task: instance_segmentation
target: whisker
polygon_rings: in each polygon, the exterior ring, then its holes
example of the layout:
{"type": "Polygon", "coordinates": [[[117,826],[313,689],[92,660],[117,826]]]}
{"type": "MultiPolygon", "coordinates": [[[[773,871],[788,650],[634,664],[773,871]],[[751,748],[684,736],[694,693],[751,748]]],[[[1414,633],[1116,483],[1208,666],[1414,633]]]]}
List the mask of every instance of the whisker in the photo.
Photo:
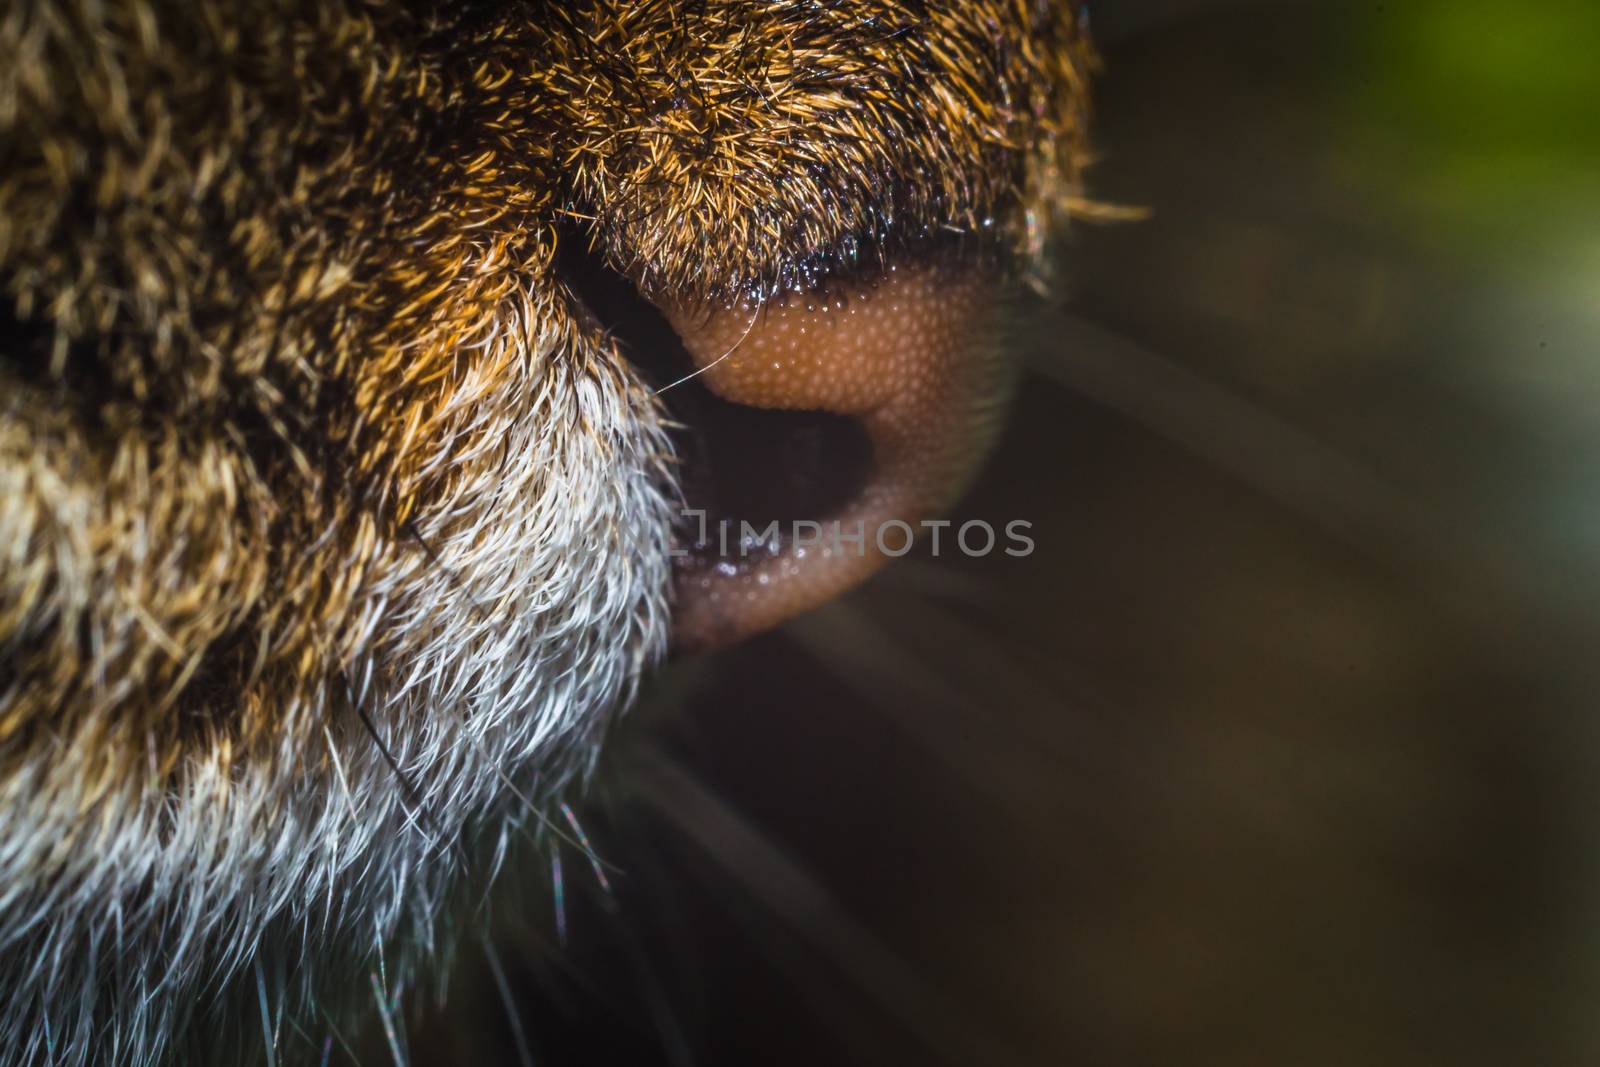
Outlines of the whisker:
{"type": "MultiPolygon", "coordinates": [[[[416,821],[419,817],[431,823],[435,832],[442,836],[442,831],[437,821],[432,818],[422,800],[422,796],[415,784],[404,771],[378,732],[375,725],[362,704],[357,698],[344,671],[340,669],[339,676],[344,685],[347,699],[356,712],[361,722],[385,761],[400,783],[404,794],[411,807],[406,812],[408,824],[416,826],[419,832],[429,836],[416,821]]],[[[429,850],[437,846],[437,841],[429,839],[429,850]]]]}
{"type": "Polygon", "coordinates": [[[519,1063],[524,1067],[534,1067],[534,1061],[513,996],[498,954],[493,945],[492,938],[486,936],[481,939],[484,952],[492,977],[506,1014],[517,1050],[519,1063]]]}
{"type": "Polygon", "coordinates": [[[555,927],[558,944],[565,948],[567,942],[567,919],[563,868],[559,842],[551,849],[551,879],[555,927]]]}
{"type": "Polygon", "coordinates": [[[440,570],[463,596],[470,608],[482,622],[490,622],[491,618],[486,609],[478,603],[456,571],[445,564],[435,549],[422,535],[413,519],[407,519],[403,526],[408,535],[416,541],[432,564],[440,570]]]}
{"type": "Polygon", "coordinates": [[[263,1042],[268,1067],[276,1067],[276,1050],[277,1042],[269,1008],[265,980],[260,960],[258,956],[254,969],[263,1034],[263,1042]]]}
{"type": "Polygon", "coordinates": [[[1323,530],[1360,549],[1388,554],[1425,579],[1430,591],[1472,618],[1488,620],[1548,593],[1556,597],[1569,583],[1566,576],[1540,573],[1535,561],[1481,542],[1467,525],[1407,495],[1324,442],[1244,398],[1132,340],[1065,312],[1052,318],[1049,351],[1030,354],[1031,368],[1050,380],[1169,439],[1319,525],[1323,530]]]}
{"type": "Polygon", "coordinates": [[[740,338],[725,352],[721,356],[657,390],[654,394],[658,396],[691,380],[716,366],[731,356],[749,337],[756,323],[762,314],[763,308],[759,305],[753,312],[749,323],[740,338]]]}
{"type": "Polygon", "coordinates": [[[910,1033],[918,1035],[947,1063],[980,1063],[988,1067],[1020,1067],[1029,1061],[1000,1036],[983,1030],[952,999],[920,977],[917,971],[840,906],[829,889],[670,756],[659,750],[641,750],[633,767],[645,803],[659,817],[728,873],[750,898],[763,904],[791,927],[801,932],[868,996],[910,1033]]]}
{"type": "Polygon", "coordinates": [[[399,1042],[390,1007],[379,979],[378,972],[369,972],[372,989],[378,1008],[383,1029],[396,1067],[405,1067],[406,1063],[399,1042]]]}
{"type": "MultiPolygon", "coordinates": [[[[599,856],[588,844],[586,839],[580,840],[557,825],[519,788],[500,765],[485,756],[486,760],[502,783],[525,808],[535,818],[559,840],[563,841],[582,852],[591,864],[608,867],[620,873],[620,868],[599,856]]],[[[481,745],[469,736],[467,740],[483,752],[481,745]]]]}
{"type": "Polygon", "coordinates": [[[360,1061],[355,1051],[345,1038],[340,1030],[334,1023],[330,1014],[324,1009],[322,1015],[331,1035],[336,1041],[356,1067],[360,1067],[360,1061]]]}
{"type": "Polygon", "coordinates": [[[614,901],[613,891],[602,864],[591,845],[588,837],[568,802],[561,802],[560,808],[568,823],[578,838],[582,849],[589,858],[598,883],[608,901],[614,901]]]}

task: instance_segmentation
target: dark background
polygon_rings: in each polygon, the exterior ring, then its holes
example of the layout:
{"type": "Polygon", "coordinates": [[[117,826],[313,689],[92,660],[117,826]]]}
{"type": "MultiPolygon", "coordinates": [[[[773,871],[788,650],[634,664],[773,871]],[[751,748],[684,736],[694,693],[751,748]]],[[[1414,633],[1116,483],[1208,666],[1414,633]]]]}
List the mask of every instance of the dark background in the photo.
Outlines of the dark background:
{"type": "Polygon", "coordinates": [[[511,880],[494,944],[505,996],[482,949],[465,946],[446,1012],[419,1007],[409,1031],[413,1064],[490,1064],[546,1064],[796,1065],[1583,1064],[1600,1056],[1595,678],[1599,558],[1600,122],[1600,15],[1559,0],[1256,4],[1125,0],[1092,6],[1103,53],[1095,195],[1152,212],[1145,222],[1077,227],[1060,293],[1016,329],[1030,366],[1006,440],[958,519],[1031,520],[1038,551],[1026,559],[917,558],[788,629],[669,673],[615,740],[581,821],[606,864],[606,891],[580,849],[561,844],[564,950],[544,864],[511,880]]]}

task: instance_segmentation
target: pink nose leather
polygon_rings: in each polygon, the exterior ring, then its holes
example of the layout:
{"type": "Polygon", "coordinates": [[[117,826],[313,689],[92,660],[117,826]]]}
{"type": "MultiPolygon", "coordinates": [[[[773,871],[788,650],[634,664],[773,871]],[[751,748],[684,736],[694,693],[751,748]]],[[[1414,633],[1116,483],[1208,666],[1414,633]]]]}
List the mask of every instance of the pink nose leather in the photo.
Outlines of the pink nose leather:
{"type": "Polygon", "coordinates": [[[851,588],[903,550],[907,533],[938,514],[963,490],[991,443],[1010,380],[997,335],[999,288],[976,273],[941,266],[899,266],[874,283],[809,295],[802,293],[711,312],[665,308],[707,387],[727,401],[759,408],[824,411],[859,418],[873,449],[873,469],[859,495],[838,514],[814,516],[821,529],[814,544],[787,541],[776,553],[724,560],[680,571],[674,633],[681,648],[712,647],[773,626],[851,588]]]}

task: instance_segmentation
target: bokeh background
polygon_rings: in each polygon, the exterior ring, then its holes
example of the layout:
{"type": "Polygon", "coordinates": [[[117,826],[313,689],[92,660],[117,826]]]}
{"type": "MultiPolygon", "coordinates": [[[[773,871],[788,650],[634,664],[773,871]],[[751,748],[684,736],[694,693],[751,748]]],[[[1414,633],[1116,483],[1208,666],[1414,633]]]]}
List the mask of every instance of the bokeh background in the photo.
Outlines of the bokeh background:
{"type": "Polygon", "coordinates": [[[601,866],[570,838],[512,881],[491,950],[465,946],[447,1012],[421,1008],[406,1039],[413,1064],[921,1065],[1584,1064],[1600,1060],[1600,717],[1594,708],[1600,653],[1600,6],[1560,0],[1402,0],[1324,3],[1106,0],[1089,8],[1103,51],[1095,196],[1150,211],[1146,221],[1079,226],[1063,251],[1063,282],[1015,331],[1029,366],[1008,435],[958,518],[1032,521],[1038,551],[1026,559],[913,558],[842,603],[750,644],[673,670],[614,740],[593,795],[575,815],[601,866]]]}

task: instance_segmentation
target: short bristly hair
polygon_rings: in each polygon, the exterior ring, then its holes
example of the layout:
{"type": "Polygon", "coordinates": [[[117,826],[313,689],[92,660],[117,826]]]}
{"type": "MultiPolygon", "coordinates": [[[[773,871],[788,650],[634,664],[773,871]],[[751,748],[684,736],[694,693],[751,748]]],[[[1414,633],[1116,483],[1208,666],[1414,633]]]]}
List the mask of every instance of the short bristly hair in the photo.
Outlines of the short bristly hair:
{"type": "Polygon", "coordinates": [[[532,4],[167,0],[99,4],[20,0],[0,20],[0,424],[0,1063],[147,1064],[186,1053],[203,1063],[268,1053],[284,1019],[342,1025],[375,960],[395,988],[435,945],[435,921],[465,871],[492,872],[546,803],[591,764],[600,732],[666,645],[674,475],[659,404],[559,277],[557,243],[583,239],[645,290],[713,300],[774,291],[875,264],[935,234],[959,234],[1036,264],[1045,234],[1073,203],[1082,144],[1086,47],[1070,8],[1031,0],[532,4]]]}

